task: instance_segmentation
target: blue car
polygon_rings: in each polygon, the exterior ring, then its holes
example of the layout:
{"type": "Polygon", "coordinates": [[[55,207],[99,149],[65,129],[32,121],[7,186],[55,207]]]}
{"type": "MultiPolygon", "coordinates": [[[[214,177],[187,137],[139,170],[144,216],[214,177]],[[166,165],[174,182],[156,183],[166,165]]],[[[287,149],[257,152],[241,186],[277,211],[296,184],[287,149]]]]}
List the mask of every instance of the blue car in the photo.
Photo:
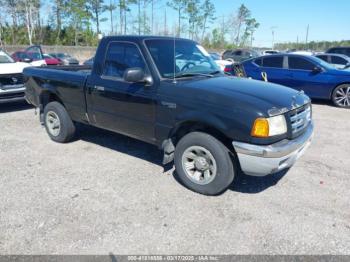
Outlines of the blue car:
{"type": "Polygon", "coordinates": [[[331,65],[316,57],[293,54],[280,54],[278,55],[272,55],[264,56],[248,60],[242,63],[248,78],[249,77],[259,80],[264,80],[266,79],[270,82],[280,84],[298,90],[303,90],[308,96],[312,98],[332,100],[335,106],[346,108],[350,108],[350,71],[348,67],[342,69],[338,69],[331,65]]]}

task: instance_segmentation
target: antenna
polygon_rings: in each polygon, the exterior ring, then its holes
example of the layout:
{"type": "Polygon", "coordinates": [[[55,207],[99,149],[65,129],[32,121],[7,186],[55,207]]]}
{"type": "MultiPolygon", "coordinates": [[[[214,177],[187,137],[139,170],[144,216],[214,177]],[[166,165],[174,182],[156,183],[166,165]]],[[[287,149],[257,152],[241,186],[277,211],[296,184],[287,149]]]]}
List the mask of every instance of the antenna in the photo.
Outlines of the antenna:
{"type": "Polygon", "coordinates": [[[271,26],[273,27],[270,27],[272,34],[272,49],[274,49],[275,35],[275,30],[278,28],[275,26],[271,26]]]}
{"type": "Polygon", "coordinates": [[[175,84],[177,83],[176,78],[176,37],[174,32],[173,42],[174,46],[173,45],[174,49],[174,53],[173,55],[174,61],[173,76],[173,83],[175,84]]]}

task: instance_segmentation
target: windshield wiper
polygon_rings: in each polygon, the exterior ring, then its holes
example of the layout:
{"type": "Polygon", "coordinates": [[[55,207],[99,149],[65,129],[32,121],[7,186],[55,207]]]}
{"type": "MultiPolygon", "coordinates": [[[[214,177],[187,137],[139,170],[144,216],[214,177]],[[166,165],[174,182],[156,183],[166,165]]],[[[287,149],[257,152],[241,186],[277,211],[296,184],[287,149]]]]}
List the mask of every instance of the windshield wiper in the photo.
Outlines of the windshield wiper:
{"type": "Polygon", "coordinates": [[[211,72],[208,74],[213,75],[215,75],[223,72],[219,70],[216,71],[211,72]]]}
{"type": "Polygon", "coordinates": [[[185,72],[183,73],[182,73],[175,75],[175,78],[189,77],[194,76],[201,76],[208,77],[212,78],[213,76],[210,72],[209,74],[205,73],[199,73],[189,72],[185,72]]]}

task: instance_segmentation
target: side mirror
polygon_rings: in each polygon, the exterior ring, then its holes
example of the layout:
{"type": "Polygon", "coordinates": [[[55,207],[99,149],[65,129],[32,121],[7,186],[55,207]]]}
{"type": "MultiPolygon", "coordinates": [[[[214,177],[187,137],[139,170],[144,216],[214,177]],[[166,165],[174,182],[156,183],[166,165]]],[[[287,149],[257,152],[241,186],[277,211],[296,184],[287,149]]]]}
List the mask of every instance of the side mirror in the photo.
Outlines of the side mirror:
{"type": "Polygon", "coordinates": [[[319,73],[323,72],[323,71],[322,67],[316,66],[315,66],[313,70],[313,73],[319,73]]]}
{"type": "Polygon", "coordinates": [[[147,84],[145,85],[152,85],[153,81],[151,76],[146,76],[144,70],[141,68],[136,67],[134,68],[130,68],[126,69],[126,70],[123,77],[126,82],[134,83],[143,82],[147,84]]]}
{"type": "Polygon", "coordinates": [[[123,77],[126,82],[136,83],[137,82],[142,82],[144,80],[145,76],[144,70],[141,68],[128,68],[124,73],[124,77],[123,77]]]}

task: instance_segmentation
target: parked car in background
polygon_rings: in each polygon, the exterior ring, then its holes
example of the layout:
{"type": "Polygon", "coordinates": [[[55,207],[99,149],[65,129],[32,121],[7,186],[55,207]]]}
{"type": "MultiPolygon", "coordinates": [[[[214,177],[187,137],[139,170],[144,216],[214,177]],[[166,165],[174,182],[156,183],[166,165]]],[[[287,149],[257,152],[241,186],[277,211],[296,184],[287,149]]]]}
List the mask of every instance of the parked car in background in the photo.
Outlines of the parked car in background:
{"type": "Polygon", "coordinates": [[[263,79],[262,73],[266,73],[268,81],[270,82],[279,84],[299,90],[303,90],[306,94],[312,98],[325,99],[332,100],[335,106],[350,108],[350,71],[345,69],[340,70],[318,58],[313,56],[309,56],[292,54],[282,54],[280,55],[273,55],[261,57],[243,62],[243,66],[248,77],[259,80],[263,79]]]}
{"type": "Polygon", "coordinates": [[[57,59],[64,65],[79,65],[79,61],[75,58],[74,58],[70,55],[66,53],[49,53],[49,55],[57,59]]]}
{"type": "Polygon", "coordinates": [[[164,152],[163,165],[174,161],[176,170],[175,174],[180,182],[193,191],[208,195],[216,195],[226,190],[241,170],[251,176],[265,176],[291,167],[304,152],[311,143],[313,131],[310,99],[305,95],[289,88],[273,84],[225,76],[219,69],[202,46],[191,40],[168,37],[122,36],[104,37],[100,42],[91,72],[76,72],[83,66],[65,67],[61,69],[39,68],[29,68],[24,71],[26,81],[26,99],[39,109],[40,118],[52,140],[61,143],[69,142],[74,136],[76,123],[84,123],[126,135],[157,146],[164,152]]]}
{"type": "Polygon", "coordinates": [[[28,63],[32,62],[32,60],[25,51],[18,51],[14,52],[11,56],[12,57],[14,61],[19,62],[23,62],[28,63]]]}
{"type": "Polygon", "coordinates": [[[17,101],[20,100],[24,100],[24,94],[25,90],[23,74],[22,75],[23,69],[30,66],[28,63],[21,62],[17,62],[8,54],[4,51],[0,49],[0,103],[17,101]]]}
{"type": "Polygon", "coordinates": [[[223,72],[225,70],[226,66],[228,66],[232,64],[232,62],[225,60],[222,59],[220,55],[220,54],[212,52],[209,53],[211,57],[216,63],[220,68],[223,72]]]}
{"type": "Polygon", "coordinates": [[[47,54],[43,54],[43,57],[47,65],[60,65],[62,64],[61,61],[60,61],[57,59],[47,54]]]}
{"type": "Polygon", "coordinates": [[[93,66],[94,61],[94,57],[93,57],[89,59],[85,61],[84,61],[83,65],[89,66],[93,66]]]}
{"type": "Polygon", "coordinates": [[[23,62],[28,63],[33,66],[41,66],[46,65],[46,62],[43,56],[43,54],[42,50],[40,46],[31,46],[24,50],[20,50],[15,52],[10,56],[17,62],[23,62]]]}
{"type": "Polygon", "coordinates": [[[235,50],[228,50],[223,53],[222,58],[223,60],[227,60],[231,62],[236,62],[234,63],[240,62],[253,58],[260,56],[260,55],[257,51],[250,49],[237,49],[235,50]]]}
{"type": "Polygon", "coordinates": [[[247,77],[243,66],[242,63],[233,63],[231,64],[226,66],[224,69],[225,74],[234,76],[239,77],[247,78],[245,77],[247,77]]]}
{"type": "Polygon", "coordinates": [[[323,53],[325,54],[319,54],[314,56],[317,57],[330,64],[334,66],[339,69],[344,69],[344,67],[348,67],[350,64],[350,57],[349,57],[345,55],[337,54],[327,54],[323,53]]]}
{"type": "Polygon", "coordinates": [[[277,54],[280,52],[276,50],[264,50],[262,53],[262,55],[266,55],[277,54]]]}
{"type": "Polygon", "coordinates": [[[329,49],[325,52],[327,53],[330,54],[342,54],[347,56],[350,57],[350,47],[333,47],[329,49]]]}

